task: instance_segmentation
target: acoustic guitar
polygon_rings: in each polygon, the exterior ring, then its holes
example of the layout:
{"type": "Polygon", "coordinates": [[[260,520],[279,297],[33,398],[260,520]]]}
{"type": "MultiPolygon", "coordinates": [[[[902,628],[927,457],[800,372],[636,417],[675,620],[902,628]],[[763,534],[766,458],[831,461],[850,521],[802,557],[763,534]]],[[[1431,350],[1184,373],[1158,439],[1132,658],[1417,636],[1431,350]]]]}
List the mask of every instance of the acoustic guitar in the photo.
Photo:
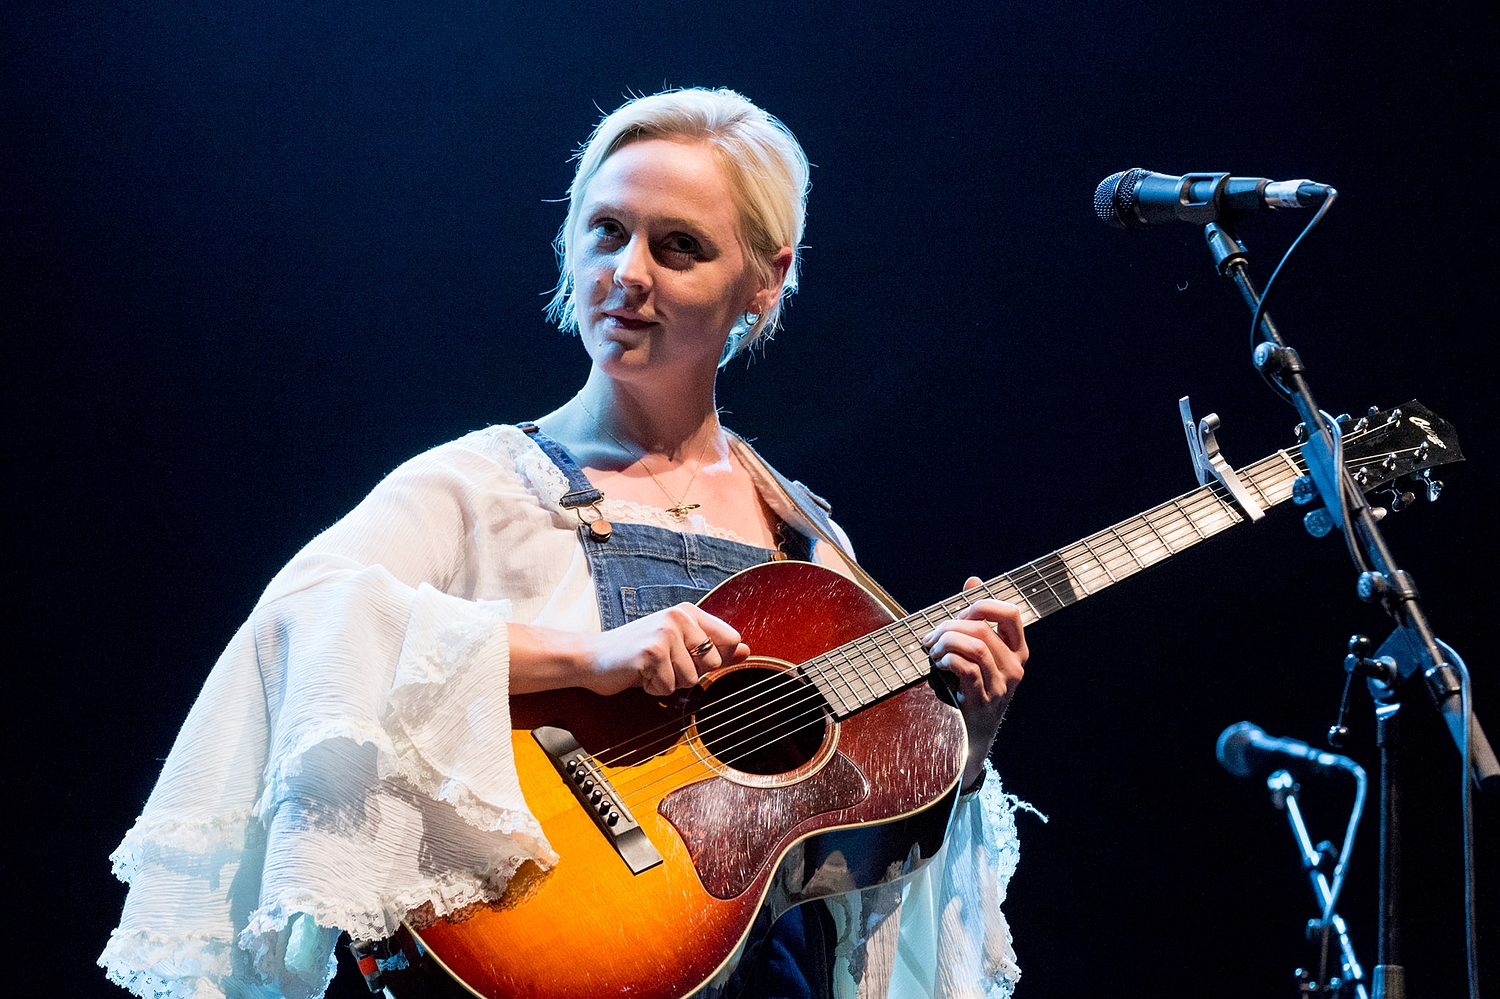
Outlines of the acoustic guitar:
{"type": "MultiPolygon", "coordinates": [[[[535,999],[612,995],[659,999],[685,996],[726,977],[751,932],[801,902],[899,879],[927,863],[940,847],[957,798],[967,749],[963,723],[918,639],[978,598],[995,597],[1017,604],[1028,625],[1246,520],[1222,484],[1204,486],[898,621],[870,592],[831,570],[801,562],[771,562],[735,575],[703,598],[699,606],[736,626],[754,654],[748,662],[711,673],[687,695],[664,701],[635,691],[606,698],[578,688],[512,697],[513,747],[525,798],[561,859],[550,871],[525,864],[500,900],[422,928],[406,927],[389,945],[399,954],[382,982],[400,999],[439,994],[535,999]]],[[[1451,426],[1415,402],[1350,423],[1344,433],[1344,459],[1366,492],[1462,457],[1451,426]]],[[[1277,452],[1237,472],[1263,509],[1306,494],[1301,447],[1277,452]]]]}

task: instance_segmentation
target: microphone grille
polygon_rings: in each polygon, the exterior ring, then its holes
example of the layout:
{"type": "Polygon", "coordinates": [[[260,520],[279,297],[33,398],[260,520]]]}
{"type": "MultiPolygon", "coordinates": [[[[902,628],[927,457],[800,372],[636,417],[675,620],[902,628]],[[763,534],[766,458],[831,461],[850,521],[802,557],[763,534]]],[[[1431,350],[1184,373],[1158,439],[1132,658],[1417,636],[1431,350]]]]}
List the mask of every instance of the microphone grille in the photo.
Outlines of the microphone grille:
{"type": "Polygon", "coordinates": [[[1235,776],[1245,778],[1252,776],[1253,770],[1246,752],[1250,745],[1252,734],[1258,727],[1246,720],[1225,728],[1217,740],[1216,753],[1217,759],[1227,772],[1235,776]]]}
{"type": "Polygon", "coordinates": [[[1140,168],[1134,168],[1110,175],[1099,184],[1094,195],[1094,206],[1096,213],[1102,221],[1117,228],[1126,229],[1136,229],[1143,228],[1135,212],[1137,181],[1150,172],[1140,168]]]}

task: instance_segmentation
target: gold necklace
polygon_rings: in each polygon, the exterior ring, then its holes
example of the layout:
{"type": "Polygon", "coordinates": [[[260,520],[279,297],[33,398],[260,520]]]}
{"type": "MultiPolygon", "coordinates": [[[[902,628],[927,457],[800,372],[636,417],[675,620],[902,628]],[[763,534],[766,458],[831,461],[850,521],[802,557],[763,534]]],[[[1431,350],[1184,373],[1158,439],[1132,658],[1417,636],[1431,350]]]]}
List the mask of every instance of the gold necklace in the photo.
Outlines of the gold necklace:
{"type": "MultiPolygon", "coordinates": [[[[686,503],[687,496],[704,462],[709,446],[714,441],[714,435],[710,433],[700,454],[698,466],[693,472],[680,498],[674,497],[654,471],[650,468],[645,459],[647,453],[644,448],[641,455],[635,459],[647,472],[660,489],[674,505],[666,508],[666,512],[679,519],[685,519],[688,512],[700,508],[700,503],[686,503]]],[[[611,432],[579,396],[578,401],[585,411],[601,430],[629,455],[635,450],[611,432]]]]}

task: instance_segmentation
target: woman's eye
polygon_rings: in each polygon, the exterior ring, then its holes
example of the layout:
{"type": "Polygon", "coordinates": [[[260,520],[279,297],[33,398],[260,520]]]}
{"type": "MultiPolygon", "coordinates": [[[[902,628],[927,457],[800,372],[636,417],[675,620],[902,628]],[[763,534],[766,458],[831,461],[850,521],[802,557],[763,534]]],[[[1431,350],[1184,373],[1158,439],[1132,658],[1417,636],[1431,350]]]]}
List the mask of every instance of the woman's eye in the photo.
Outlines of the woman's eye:
{"type": "Polygon", "coordinates": [[[611,219],[603,219],[592,224],[592,230],[597,237],[606,240],[617,240],[624,237],[624,229],[619,223],[611,219]]]}
{"type": "Polygon", "coordinates": [[[664,242],[665,249],[669,252],[676,254],[689,255],[697,255],[700,251],[700,245],[696,239],[685,234],[677,233],[669,236],[664,242]]]}

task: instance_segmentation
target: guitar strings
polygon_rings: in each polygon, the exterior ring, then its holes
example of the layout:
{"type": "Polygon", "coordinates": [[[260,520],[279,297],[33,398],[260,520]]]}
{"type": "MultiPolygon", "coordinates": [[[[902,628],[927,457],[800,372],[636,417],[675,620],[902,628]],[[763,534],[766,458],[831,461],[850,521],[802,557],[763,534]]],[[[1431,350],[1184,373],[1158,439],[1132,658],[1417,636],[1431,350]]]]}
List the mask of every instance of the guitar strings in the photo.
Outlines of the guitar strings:
{"type": "MultiPolygon", "coordinates": [[[[856,702],[861,700],[851,678],[851,673],[833,661],[834,654],[842,653],[847,664],[855,667],[852,674],[872,696],[872,701],[911,684],[926,675],[925,671],[916,677],[904,677],[898,668],[895,673],[902,683],[877,694],[858,665],[850,660],[849,651],[858,651],[866,660],[867,665],[874,663],[878,668],[881,659],[893,665],[893,661],[888,651],[882,647],[902,625],[910,626],[914,619],[921,618],[930,625],[932,615],[938,607],[949,611],[948,604],[956,604],[961,608],[971,604],[979,590],[989,596],[997,596],[996,588],[1003,585],[1014,592],[1004,595],[1017,597],[1032,610],[1037,619],[1066,604],[1052,585],[1053,580],[1066,580],[1070,574],[1082,584],[1086,594],[1092,591],[1077,571],[1071,571],[1067,565],[1057,566],[1045,573],[1036,571],[1036,562],[1004,575],[890,625],[811,660],[803,667],[814,675],[825,678],[831,675],[843,680],[847,689],[856,695],[856,702]],[[1021,587],[1017,587],[1012,577],[1029,570],[1033,578],[1042,582],[1051,592],[1056,606],[1039,613],[1021,587]],[[878,659],[869,655],[872,651],[880,654],[878,659]],[[827,660],[822,666],[814,666],[821,660],[827,660]]],[[[1217,483],[1154,508],[1141,517],[1142,524],[1126,534],[1114,528],[1059,550],[1047,559],[1055,559],[1069,552],[1087,551],[1112,583],[1118,579],[1110,569],[1110,564],[1128,559],[1137,566],[1125,574],[1130,574],[1149,565],[1134,554],[1129,542],[1154,534],[1158,542],[1170,555],[1180,550],[1170,543],[1180,535],[1189,540],[1184,548],[1196,543],[1185,528],[1191,528],[1199,541],[1244,520],[1227,502],[1227,492],[1217,483]],[[1192,517],[1215,504],[1222,506],[1230,518],[1228,522],[1206,534],[1193,523],[1192,517]],[[1166,532],[1149,520],[1149,515],[1175,506],[1182,519],[1171,525],[1164,525],[1166,532]],[[1088,543],[1095,538],[1099,539],[1098,546],[1088,543]]],[[[778,724],[787,726],[819,716],[827,706],[817,687],[795,683],[795,677],[780,673],[746,688],[747,692],[758,686],[766,688],[747,701],[742,701],[699,718],[700,738],[716,732],[722,734],[723,725],[706,727],[702,724],[725,714],[732,715],[728,725],[741,717],[747,704],[781,689],[791,689],[770,704],[779,704],[778,712],[805,704],[813,705],[812,710],[778,720],[778,724]]],[[[722,750],[718,755],[722,762],[730,764],[775,742],[783,736],[774,733],[769,739],[748,750],[743,749],[754,735],[722,750]],[[742,750],[739,756],[725,759],[730,754],[742,750]]],[[[1269,501],[1262,485],[1254,481],[1255,476],[1264,472],[1263,466],[1279,466],[1283,451],[1246,467],[1243,473],[1264,499],[1269,501]]],[[[676,773],[658,774],[646,788],[638,788],[629,793],[632,798],[651,786],[674,777],[676,773]]],[[[726,734],[732,736],[755,724],[752,719],[726,734]]],[[[674,732],[674,740],[687,732],[678,725],[674,732]]],[[[674,727],[670,724],[657,727],[663,730],[674,727]]],[[[1041,594],[1040,588],[1034,588],[1033,595],[1041,594]]],[[[1397,449],[1395,453],[1417,449],[1397,449]]],[[[835,690],[835,694],[843,701],[843,695],[835,690]]],[[[902,648],[901,641],[896,641],[897,648],[902,648]]],[[[888,682],[882,675],[878,682],[888,682]]],[[[629,741],[640,741],[640,735],[629,741]]],[[[610,765],[601,758],[601,765],[610,765]]],[[[620,787],[631,783],[625,780],[620,787]]]]}
{"type": "MultiPolygon", "coordinates": [[[[909,619],[878,630],[812,661],[804,667],[805,671],[821,677],[833,676],[844,681],[844,688],[854,695],[856,704],[864,701],[853,682],[856,678],[873,700],[918,679],[925,673],[912,677],[903,676],[897,669],[897,676],[902,681],[897,687],[878,692],[870,686],[865,673],[857,668],[851,672],[832,661],[832,654],[842,652],[848,661],[850,651],[858,651],[867,661],[873,659],[878,668],[880,658],[891,662],[890,652],[884,648],[898,624],[911,624],[909,619]],[[823,658],[829,659],[827,666],[820,667],[816,665],[823,658]],[[871,651],[878,653],[878,658],[870,656],[871,651]]],[[[1110,566],[1128,559],[1136,564],[1138,570],[1147,564],[1134,554],[1129,543],[1154,533],[1158,542],[1170,552],[1181,550],[1170,543],[1181,535],[1193,543],[1182,522],[1165,527],[1166,533],[1156,525],[1146,522],[1127,533],[1113,530],[1100,537],[1099,544],[1086,547],[1104,572],[1113,579],[1118,578],[1109,570],[1110,566]]],[[[749,687],[743,693],[749,693],[758,685],[763,685],[766,689],[740,702],[699,717],[699,734],[706,739],[715,735],[733,735],[754,723],[748,722],[727,733],[722,732],[723,727],[705,723],[713,722],[719,715],[731,714],[730,724],[738,720],[749,706],[764,708],[776,705],[783,710],[786,705],[777,703],[807,698],[806,688],[798,688],[784,694],[769,704],[756,704],[758,700],[787,686],[787,675],[780,673],[749,687]]],[[[976,598],[978,589],[988,596],[1004,596],[1030,607],[1032,603],[1022,587],[1016,586],[1013,577],[1025,570],[1017,570],[950,599],[947,603],[967,606],[976,598]]],[[[1224,506],[1224,495],[1209,495],[1213,490],[1195,491],[1185,509],[1178,503],[1179,513],[1190,516],[1201,514],[1204,507],[1218,503],[1224,506]]],[[[1048,573],[1036,572],[1033,564],[1025,568],[1031,571],[1034,580],[1039,580],[1049,588],[1059,606],[1064,603],[1052,584],[1054,580],[1066,579],[1069,569],[1065,566],[1048,573]]],[[[673,742],[685,731],[681,727],[668,724],[657,728],[672,729],[673,742]]],[[[1050,557],[1086,548],[1082,543],[1075,543],[1050,557]]],[[[930,626],[933,608],[912,616],[923,618],[930,626]]],[[[835,687],[834,694],[847,703],[847,699],[835,687]]],[[[1192,531],[1200,539],[1205,536],[1196,528],[1192,531]]],[[[1079,579],[1086,591],[1091,591],[1085,580],[1079,579]]],[[[727,748],[731,750],[744,748],[742,743],[727,748]]],[[[902,642],[895,641],[896,648],[902,647],[902,642]]],[[[1033,595],[1039,594],[1041,589],[1033,589],[1033,595]]],[[[953,609],[943,605],[935,605],[947,610],[953,609]]],[[[1168,502],[1160,510],[1174,505],[1168,502]]],[[[783,719],[784,724],[797,719],[783,719]]],[[[603,765],[613,762],[601,759],[603,765]]],[[[624,749],[623,745],[612,749],[624,749]]]]}
{"type": "MultiPolygon", "coordinates": [[[[877,652],[889,666],[895,667],[895,674],[904,682],[879,693],[871,687],[864,670],[856,669],[851,673],[834,664],[834,675],[840,676],[855,695],[857,700],[861,700],[852,683],[851,675],[860,682],[871,695],[871,700],[888,693],[892,693],[899,688],[916,681],[926,674],[926,670],[917,676],[902,676],[896,660],[889,655],[889,643],[882,640],[897,629],[897,625],[909,625],[913,618],[922,618],[926,624],[932,624],[932,619],[938,612],[938,608],[951,613],[956,607],[945,606],[945,604],[969,604],[974,600],[984,596],[1006,595],[1025,601],[1025,593],[1015,586],[1013,581],[1006,576],[1002,576],[977,586],[954,597],[942,604],[935,604],[935,606],[917,613],[911,617],[879,629],[845,646],[835,649],[819,658],[814,658],[810,663],[816,663],[822,658],[829,658],[841,651],[848,660],[847,649],[853,648],[861,653],[865,661],[875,660],[872,652],[877,652]],[[1010,588],[1012,592],[1005,592],[1005,588],[1010,588]],[[857,648],[863,644],[866,648],[857,648]]],[[[802,703],[811,703],[814,708],[788,718],[780,718],[780,723],[784,726],[789,726],[797,721],[810,721],[823,710],[823,698],[818,696],[816,691],[803,687],[799,687],[779,700],[795,700],[802,703]]],[[[744,746],[758,735],[751,735],[750,738],[744,739],[715,753],[722,762],[734,763],[736,758],[729,755],[735,751],[742,751],[737,759],[742,759],[749,754],[774,742],[781,735],[773,735],[746,751],[744,746]]],[[[1215,502],[1223,502],[1223,496],[1215,496],[1201,495],[1187,508],[1194,514],[1200,513],[1215,502]]],[[[633,786],[628,794],[632,798],[655,784],[674,778],[675,772],[670,771],[663,774],[655,774],[650,783],[645,786],[633,786]]],[[[1166,540],[1171,540],[1180,534],[1187,538],[1188,531],[1180,524],[1167,530],[1166,540]]],[[[755,725],[753,721],[748,721],[726,735],[732,735],[755,725]]],[[[1136,534],[1145,538],[1146,530],[1137,528],[1136,534]]],[[[827,674],[829,669],[815,669],[814,673],[827,674]]],[[[898,640],[894,644],[897,649],[903,648],[903,644],[898,640]]],[[[1125,547],[1124,543],[1116,540],[1116,547],[1125,547]]],[[[1065,606],[1060,597],[1055,606],[1065,606]]],[[[1202,532],[1194,529],[1193,533],[1203,537],[1202,532]]],[[[1138,559],[1134,559],[1140,567],[1145,567],[1138,559]]],[[[621,781],[621,787],[628,786],[627,781],[621,781]]],[[[1153,531],[1161,538],[1160,531],[1153,531]]],[[[796,706],[794,702],[793,705],[783,705],[783,710],[787,706],[796,706]]],[[[1044,576],[1040,573],[1035,573],[1039,578],[1044,576]]],[[[1052,577],[1058,577],[1058,573],[1052,573],[1052,577]]],[[[1007,576],[1013,576],[1017,573],[1011,573],[1007,576]]],[[[882,675],[879,681],[885,681],[882,675]]]]}
{"type": "MultiPolygon", "coordinates": [[[[1227,490],[1216,486],[1200,494],[1194,494],[1187,504],[1177,501],[1162,505],[1141,518],[1146,529],[1137,528],[1133,535],[1123,538],[1118,528],[1098,535],[1100,542],[1099,547],[1087,543],[1090,538],[1060,550],[1052,557],[1087,551],[1112,583],[1118,579],[1110,569],[1110,562],[1123,561],[1120,551],[1136,565],[1125,574],[1143,569],[1149,564],[1136,555],[1128,541],[1144,537],[1148,529],[1169,554],[1174,554],[1245,519],[1228,503],[1227,490]],[[1225,522],[1216,526],[1210,523],[1208,535],[1197,526],[1196,519],[1205,506],[1211,506],[1216,501],[1226,514],[1225,522]],[[1183,519],[1171,525],[1158,526],[1150,520],[1150,514],[1175,506],[1183,519]],[[1180,537],[1186,538],[1187,544],[1175,548],[1172,542],[1180,537]],[[1185,527],[1191,527],[1196,540],[1189,535],[1185,527]],[[1110,546],[1107,535],[1114,535],[1114,543],[1110,546]]],[[[1038,612],[1023,587],[1016,587],[1014,578],[1020,570],[1010,573],[977,587],[992,596],[996,595],[997,586],[1002,584],[1012,592],[1007,593],[1002,589],[999,595],[1021,600],[1033,607],[1033,612],[1038,619],[1066,604],[1052,584],[1054,580],[1066,580],[1070,576],[1078,581],[1085,589],[1085,595],[1093,591],[1087,585],[1085,565],[1080,572],[1067,565],[1060,566],[1049,572],[1037,572],[1034,563],[1026,568],[1052,592],[1056,605],[1038,612]]],[[[1247,467],[1244,474],[1270,506],[1285,501],[1286,495],[1272,501],[1263,483],[1255,481],[1255,476],[1261,476],[1272,467],[1280,470],[1281,462],[1276,460],[1283,455],[1279,453],[1247,467]]],[[[873,645],[889,660],[889,654],[879,647],[893,629],[887,628],[872,633],[867,644],[873,645]]],[[[975,590],[971,590],[944,602],[961,606],[972,602],[975,590]]],[[[1395,448],[1390,454],[1416,452],[1415,448],[1395,448]]],[[[1278,476],[1275,486],[1283,486],[1287,478],[1284,474],[1278,476]]],[[[1293,460],[1290,464],[1294,471],[1300,473],[1304,469],[1293,460]]],[[[870,686],[861,674],[856,674],[868,690],[870,686]]],[[[1032,595],[1040,594],[1040,588],[1032,587],[1032,595]]],[[[927,618],[932,611],[920,612],[922,617],[927,618]]],[[[862,644],[857,642],[844,648],[850,648],[862,644]]],[[[916,680],[920,677],[902,678],[904,680],[916,680]]],[[[1094,578],[1096,582],[1100,581],[1096,571],[1094,578]]],[[[950,611],[956,608],[944,607],[950,611]]]]}
{"type": "MultiPolygon", "coordinates": [[[[823,706],[820,698],[816,697],[813,691],[803,690],[803,703],[810,703],[815,705],[814,709],[804,713],[799,717],[804,718],[810,718],[814,717],[822,712],[823,706]]],[[[657,775],[656,779],[650,782],[650,784],[635,789],[627,796],[633,800],[639,800],[645,791],[664,781],[670,780],[677,775],[670,772],[665,774],[657,775]]],[[[757,751],[768,746],[777,740],[780,736],[773,733],[767,738],[763,739],[759,745],[752,747],[739,757],[741,760],[746,755],[757,751]]],[[[1005,581],[1003,577],[993,581],[989,584],[974,589],[991,589],[995,583],[999,583],[1005,581]]],[[[735,761],[732,759],[725,759],[729,754],[727,751],[719,754],[720,762],[731,763],[735,761]]],[[[1206,502],[1199,502],[1194,504],[1194,512],[1201,512],[1202,506],[1211,505],[1206,502]]],[[[743,740],[735,747],[730,747],[730,749],[742,749],[749,740],[743,740]]],[[[679,769],[678,773],[698,768],[691,766],[679,769]]],[[[1224,502],[1224,495],[1217,495],[1213,498],[1220,502],[1224,502]]],[[[926,617],[932,612],[929,610],[921,612],[918,616],[926,617]]],[[[974,590],[966,591],[966,595],[973,594],[974,590]]],[[[1205,536],[1195,530],[1195,533],[1199,533],[1200,539],[1205,536]]],[[[1217,530],[1211,533],[1218,533],[1217,530]]],[[[886,631],[886,629],[881,629],[881,631],[886,631]]],[[[1239,521],[1230,521],[1233,523],[1239,521]]],[[[1226,524],[1225,527],[1230,526],[1226,524]]]]}
{"type": "MultiPolygon", "coordinates": [[[[852,673],[839,666],[833,659],[834,655],[841,653],[848,662],[850,650],[859,652],[868,662],[873,660],[878,668],[879,660],[869,654],[873,651],[880,654],[879,658],[892,662],[889,652],[881,647],[889,637],[903,625],[909,630],[913,619],[920,618],[930,626],[932,617],[940,607],[945,612],[953,611],[947,604],[968,605],[981,594],[992,597],[998,595],[997,590],[1003,593],[1002,586],[1008,586],[1013,592],[1005,595],[1014,597],[1028,605],[1032,604],[1009,577],[1017,574],[1013,572],[980,585],[931,608],[918,612],[907,619],[882,628],[810,661],[807,666],[814,675],[826,677],[831,674],[844,680],[847,688],[856,695],[856,703],[863,700],[854,687],[851,677],[860,681],[873,700],[906,686],[926,675],[925,671],[916,677],[903,677],[897,669],[897,675],[904,683],[879,693],[871,686],[864,671],[858,669],[858,664],[850,663],[856,667],[852,673]],[[827,660],[825,664],[820,666],[819,662],[827,660]]],[[[827,706],[815,688],[798,685],[772,703],[779,704],[779,710],[783,711],[803,704],[812,705],[811,709],[790,717],[778,719],[778,724],[791,728],[797,723],[807,723],[820,715],[827,706]]],[[[1134,528],[1133,533],[1123,536],[1117,531],[1112,532],[1116,538],[1112,547],[1121,550],[1141,568],[1146,567],[1130,550],[1127,541],[1146,537],[1148,533],[1155,534],[1158,541],[1171,551],[1175,551],[1168,542],[1178,535],[1189,536],[1182,523],[1168,528],[1166,538],[1153,524],[1134,528]]],[[[763,748],[783,737],[778,734],[773,734],[756,746],[746,749],[747,744],[760,736],[753,734],[748,737],[715,753],[722,763],[731,764],[763,748]]],[[[636,799],[644,792],[658,784],[673,779],[681,773],[698,768],[690,763],[688,767],[653,775],[653,779],[646,785],[639,785],[639,781],[622,781],[617,787],[623,798],[636,799]]],[[[1201,514],[1204,508],[1217,504],[1223,507],[1227,493],[1221,494],[1212,489],[1203,489],[1190,494],[1192,498],[1182,512],[1186,514],[1201,514]]],[[[745,709],[745,703],[738,703],[700,718],[700,739],[716,731],[714,726],[703,727],[702,722],[727,713],[733,714],[730,724],[739,719],[745,709]]],[[[758,685],[786,684],[788,679],[784,673],[763,681],[758,685]]],[[[756,725],[752,719],[726,734],[731,736],[756,725]]],[[[1061,574],[1054,572],[1049,574],[1052,579],[1066,577],[1067,568],[1063,566],[1061,574]]],[[[1117,552],[1106,552],[1106,559],[1114,559],[1120,557],[1117,552]]],[[[1034,576],[1050,583],[1048,576],[1033,571],[1034,576]]],[[[1205,535],[1194,527],[1192,532],[1200,541],[1205,535]]],[[[1058,608],[1064,604],[1060,598],[1056,600],[1058,608]]],[[[895,643],[898,649],[903,646],[899,640],[895,643]]],[[[1163,503],[1162,508],[1174,505],[1163,503]]],[[[722,733],[723,725],[716,728],[722,733]]],[[[835,691],[841,700],[845,699],[835,691]]]]}
{"type": "MultiPolygon", "coordinates": [[[[685,766],[648,776],[653,777],[647,784],[640,784],[639,779],[632,781],[622,781],[617,787],[622,799],[628,802],[638,802],[652,795],[648,794],[658,785],[673,780],[685,773],[699,771],[708,765],[697,759],[695,754],[694,759],[685,766]]],[[[773,732],[756,745],[746,748],[752,741],[761,736],[754,734],[736,744],[714,753],[721,762],[731,766],[736,762],[778,741],[783,736],[773,732]]],[[[803,704],[810,705],[810,709],[793,716],[789,719],[781,719],[780,723],[785,726],[790,726],[795,722],[809,722],[823,713],[826,705],[815,689],[799,687],[787,698],[798,698],[803,704]]],[[[1004,577],[1000,577],[986,584],[982,584],[949,601],[965,601],[976,595],[976,591],[985,591],[986,595],[994,596],[997,585],[1011,582],[1004,577]]],[[[893,626],[888,626],[832,652],[845,652],[852,647],[863,645],[878,646],[880,636],[890,633],[893,626]]],[[[1195,513],[1199,513],[1205,507],[1224,502],[1224,496],[1216,496],[1211,497],[1204,496],[1195,501],[1190,508],[1195,513]]],[[[930,608],[911,616],[924,618],[930,625],[934,608],[930,608]]],[[[856,671],[855,675],[868,690],[874,691],[861,673],[856,671]]],[[[847,674],[837,668],[835,672],[842,676],[847,680],[847,674]]],[[[1144,537],[1147,531],[1137,530],[1137,536],[1144,537]]],[[[748,723],[735,731],[740,731],[754,723],[748,723]]],[[[897,624],[907,624],[911,619],[907,619],[897,624]]],[[[1019,597],[1023,595],[1018,591],[1012,595],[1019,597]]],[[[1179,533],[1186,535],[1187,532],[1179,529],[1179,533]]],[[[819,659],[829,657],[829,653],[819,659]]],[[[1063,606],[1059,600],[1057,606],[1063,606]]]]}
{"type": "MultiPolygon", "coordinates": [[[[1206,535],[1194,527],[1189,534],[1190,518],[1201,514],[1204,508],[1217,504],[1227,508],[1226,492],[1216,486],[1201,488],[1176,500],[1163,504],[1137,519],[1142,521],[1129,530],[1111,529],[1060,550],[1040,562],[1070,553],[1080,554],[1086,550],[1100,568],[1094,572],[1094,579],[1098,583],[1100,570],[1113,582],[1122,577],[1109,570],[1116,567],[1127,567],[1122,575],[1129,575],[1148,564],[1135,555],[1131,544],[1154,533],[1158,542],[1170,553],[1182,550],[1170,544],[1180,536],[1188,538],[1188,544],[1194,543],[1193,534],[1200,540],[1206,535]],[[1177,506],[1179,517],[1176,523],[1164,526],[1167,532],[1164,536],[1161,529],[1149,520],[1150,515],[1177,506]],[[1182,502],[1183,498],[1189,500],[1185,506],[1182,502]],[[1136,568],[1127,568],[1131,562],[1136,568]]],[[[955,604],[960,608],[967,606],[975,599],[977,589],[989,596],[1004,596],[1032,611],[1033,615],[1039,619],[1042,615],[1036,611],[1022,587],[1016,585],[1013,577],[1029,571],[1033,581],[1040,581],[1048,587],[1059,607],[1064,603],[1051,583],[1068,578],[1069,570],[1066,565],[1054,567],[1050,572],[1038,572],[1035,567],[1039,563],[1032,563],[937,605],[911,617],[922,617],[930,626],[932,613],[939,607],[946,611],[951,610],[948,604],[955,604]]],[[[845,689],[854,694],[856,703],[863,701],[850,676],[858,680],[872,696],[878,696],[857,666],[852,674],[830,662],[834,669],[822,668],[811,670],[815,675],[836,677],[844,681],[845,689]]],[[[654,734],[670,730],[673,742],[686,732],[679,724],[667,723],[634,737],[626,742],[602,751],[615,754],[611,759],[598,758],[602,765],[612,765],[619,757],[619,753],[632,743],[642,742],[654,734]]],[[[883,658],[889,658],[889,654],[879,647],[897,624],[910,623],[910,619],[880,629],[849,644],[810,661],[809,666],[838,652],[845,651],[861,645],[873,645],[883,658]]],[[[704,725],[725,713],[737,715],[757,698],[753,698],[699,718],[700,734],[707,736],[719,731],[712,724],[704,725]]],[[[1281,466],[1279,453],[1246,468],[1245,474],[1252,477],[1261,473],[1260,465],[1281,466]]],[[[763,694],[769,694],[786,682],[785,674],[778,674],[758,683],[767,687],[763,694]]],[[[1087,579],[1078,578],[1086,592],[1092,592],[1087,579]]],[[[784,695],[781,700],[801,696],[800,691],[784,695]]],[[[868,660],[870,649],[856,649],[868,660]]],[[[848,700],[835,688],[834,693],[842,700],[848,700]]],[[[918,678],[901,677],[903,681],[910,682],[918,678]]],[[[1040,595],[1040,589],[1033,589],[1033,595],[1040,595]]],[[[753,684],[745,693],[755,689],[753,684]]],[[[1231,520],[1224,528],[1237,521],[1231,520]]]]}
{"type": "MultiPolygon", "coordinates": [[[[1142,523],[1125,532],[1116,529],[1099,533],[1097,543],[1091,545],[1081,542],[1060,550],[1047,558],[1052,559],[1072,551],[1087,550],[1105,573],[1115,579],[1119,579],[1108,569],[1121,567],[1128,560],[1143,569],[1146,564],[1133,554],[1131,542],[1138,541],[1150,534],[1156,534],[1158,539],[1167,542],[1162,546],[1171,551],[1180,551],[1169,543],[1180,535],[1188,535],[1188,531],[1179,523],[1169,528],[1166,538],[1162,538],[1161,529],[1152,524],[1142,523]]],[[[1026,606],[1030,604],[1022,588],[1016,585],[1013,577],[1031,570],[1034,579],[1049,583],[1065,578],[1069,570],[1065,565],[1059,570],[1046,573],[1036,572],[1033,567],[1044,559],[981,585],[987,595],[992,597],[1000,594],[995,587],[1008,583],[1011,591],[1004,596],[1015,598],[1013,602],[1026,606]]],[[[1187,495],[1192,497],[1184,513],[1194,515],[1201,514],[1203,508],[1216,502],[1223,503],[1223,497],[1207,495],[1213,490],[1204,488],[1187,495]]],[[[970,605],[975,591],[971,590],[958,595],[943,603],[918,613],[915,617],[921,615],[931,624],[930,615],[938,608],[948,611],[954,609],[947,604],[954,604],[961,608],[970,605]]],[[[904,622],[894,622],[891,626],[879,629],[848,644],[853,647],[866,639],[878,640],[904,622]]],[[[856,702],[863,700],[846,672],[835,669],[833,675],[845,680],[844,688],[856,696],[856,702]]],[[[628,747],[630,743],[648,738],[655,731],[648,731],[621,745],[609,748],[606,752],[622,750],[628,747]]],[[[657,731],[671,729],[674,737],[682,731],[670,722],[657,727],[657,731]]],[[[699,717],[700,730],[704,729],[704,722],[714,718],[711,714],[699,717]]],[[[779,677],[768,678],[765,683],[774,684],[779,682],[779,677]]],[[[870,694],[874,693],[859,674],[861,682],[870,694]]],[[[1172,506],[1171,502],[1161,505],[1160,510],[1172,506]]],[[[841,650],[835,649],[823,655],[830,655],[841,650]]],[[[1082,581],[1088,590],[1087,581],[1082,581]]],[[[1202,537],[1200,532],[1192,532],[1202,537]]],[[[609,761],[600,760],[607,765],[609,761]]]]}

